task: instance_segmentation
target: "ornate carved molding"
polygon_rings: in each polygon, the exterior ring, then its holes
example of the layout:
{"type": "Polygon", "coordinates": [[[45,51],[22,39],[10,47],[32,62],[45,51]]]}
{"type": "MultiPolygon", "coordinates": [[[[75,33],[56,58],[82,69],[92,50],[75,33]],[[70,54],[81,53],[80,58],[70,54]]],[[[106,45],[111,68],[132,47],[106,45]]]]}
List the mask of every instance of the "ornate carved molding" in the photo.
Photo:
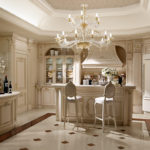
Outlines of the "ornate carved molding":
{"type": "Polygon", "coordinates": [[[131,53],[127,53],[126,56],[127,61],[128,60],[132,60],[133,56],[133,54],[131,53]]]}
{"type": "Polygon", "coordinates": [[[141,39],[139,40],[133,40],[133,52],[136,53],[142,53],[142,49],[143,43],[141,39]]]}
{"type": "Polygon", "coordinates": [[[143,53],[146,54],[150,54],[150,39],[147,39],[143,40],[143,53]]]}

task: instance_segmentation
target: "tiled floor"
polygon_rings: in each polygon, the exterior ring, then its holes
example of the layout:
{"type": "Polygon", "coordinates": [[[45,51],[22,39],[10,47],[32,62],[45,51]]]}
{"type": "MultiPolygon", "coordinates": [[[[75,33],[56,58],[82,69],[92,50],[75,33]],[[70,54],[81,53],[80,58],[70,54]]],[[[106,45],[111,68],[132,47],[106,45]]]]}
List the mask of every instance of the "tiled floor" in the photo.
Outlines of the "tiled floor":
{"type": "MultiPolygon", "coordinates": [[[[122,127],[118,127],[116,132],[113,127],[107,127],[104,134],[101,129],[97,129],[101,126],[99,125],[94,129],[92,124],[84,124],[84,127],[80,127],[77,131],[76,127],[73,131],[74,124],[68,123],[66,125],[66,129],[65,131],[62,122],[57,122],[55,116],[52,116],[33,126],[14,136],[6,140],[0,144],[0,150],[51,150],[49,149],[56,150],[115,150],[119,149],[136,150],[150,150],[150,138],[146,129],[145,122],[143,121],[133,121],[131,126],[122,127]]],[[[51,111],[45,109],[39,111],[35,110],[22,115],[18,119],[18,124],[23,123],[23,120],[36,119],[34,118],[51,111]]]]}
{"type": "Polygon", "coordinates": [[[56,113],[56,110],[54,109],[45,108],[41,108],[39,109],[34,109],[24,113],[17,116],[17,121],[16,126],[18,126],[23,125],[23,124],[33,120],[47,113],[56,113]]]}

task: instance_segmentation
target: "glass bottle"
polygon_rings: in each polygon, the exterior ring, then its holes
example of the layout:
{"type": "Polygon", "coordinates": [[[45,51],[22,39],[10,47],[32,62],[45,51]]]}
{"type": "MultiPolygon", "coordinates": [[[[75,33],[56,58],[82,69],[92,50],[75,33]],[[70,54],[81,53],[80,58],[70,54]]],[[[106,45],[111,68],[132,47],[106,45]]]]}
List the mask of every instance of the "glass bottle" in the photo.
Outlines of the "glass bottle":
{"type": "Polygon", "coordinates": [[[8,93],[8,84],[7,75],[5,76],[4,85],[4,93],[8,93]]]}
{"type": "Polygon", "coordinates": [[[1,78],[0,79],[0,94],[3,94],[4,93],[3,84],[1,78]]]}
{"type": "Polygon", "coordinates": [[[9,93],[12,93],[12,85],[10,80],[9,83],[9,93]]]}

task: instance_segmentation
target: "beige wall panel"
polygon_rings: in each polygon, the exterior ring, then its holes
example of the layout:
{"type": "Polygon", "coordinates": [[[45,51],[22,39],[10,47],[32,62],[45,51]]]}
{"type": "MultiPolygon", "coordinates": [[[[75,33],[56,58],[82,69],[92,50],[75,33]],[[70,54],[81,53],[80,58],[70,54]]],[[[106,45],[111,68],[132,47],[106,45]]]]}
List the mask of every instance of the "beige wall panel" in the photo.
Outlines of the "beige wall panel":
{"type": "Polygon", "coordinates": [[[18,101],[17,105],[18,109],[17,108],[18,113],[21,113],[27,110],[27,56],[23,54],[20,54],[16,53],[16,79],[15,78],[16,83],[17,91],[20,91],[21,93],[19,97],[18,96],[18,101]]]}
{"type": "Polygon", "coordinates": [[[19,90],[26,88],[26,59],[18,58],[16,61],[16,69],[17,81],[17,85],[18,89],[21,89],[19,90]]]}

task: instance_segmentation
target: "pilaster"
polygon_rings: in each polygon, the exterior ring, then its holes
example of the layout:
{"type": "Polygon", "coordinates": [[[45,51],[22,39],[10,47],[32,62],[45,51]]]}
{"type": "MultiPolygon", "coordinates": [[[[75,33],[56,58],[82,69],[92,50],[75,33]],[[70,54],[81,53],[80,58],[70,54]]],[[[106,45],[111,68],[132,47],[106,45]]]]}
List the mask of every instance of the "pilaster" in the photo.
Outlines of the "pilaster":
{"type": "Polygon", "coordinates": [[[136,90],[134,90],[133,101],[133,112],[136,113],[141,113],[142,111],[142,40],[134,40],[133,43],[133,83],[136,87],[136,90]]]}

